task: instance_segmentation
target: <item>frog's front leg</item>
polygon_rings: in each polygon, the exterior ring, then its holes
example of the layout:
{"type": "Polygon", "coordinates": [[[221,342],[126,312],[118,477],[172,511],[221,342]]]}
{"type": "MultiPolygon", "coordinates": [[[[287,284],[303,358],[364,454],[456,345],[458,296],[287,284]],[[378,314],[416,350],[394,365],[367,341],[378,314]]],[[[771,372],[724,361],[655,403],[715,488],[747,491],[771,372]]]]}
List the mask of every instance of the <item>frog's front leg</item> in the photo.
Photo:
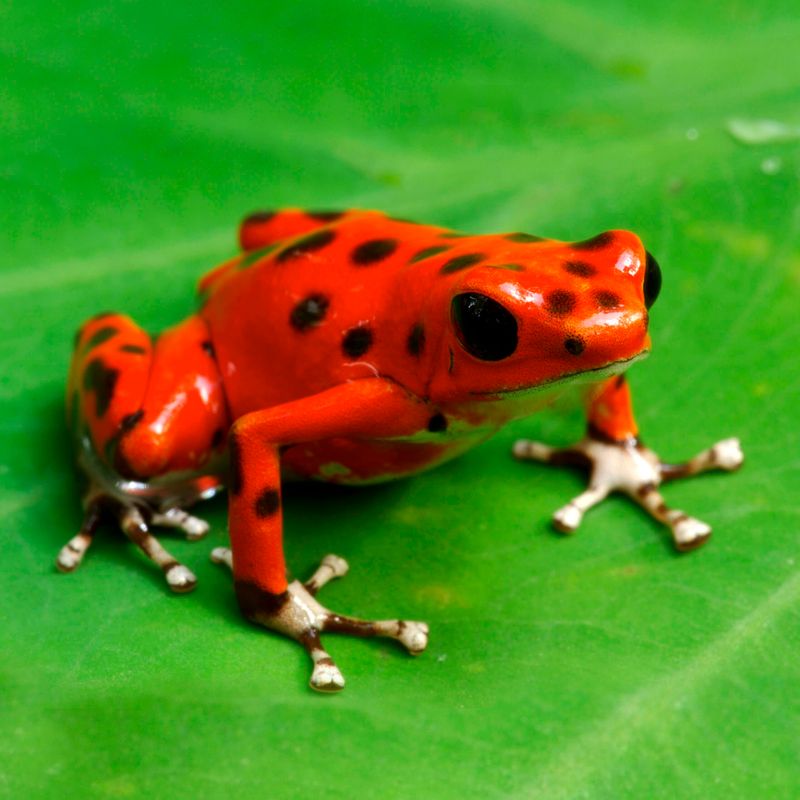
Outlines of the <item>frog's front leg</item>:
{"type": "Polygon", "coordinates": [[[555,448],[536,442],[521,439],[514,444],[513,453],[517,458],[535,460],[558,465],[573,465],[586,467],[590,471],[589,488],[554,513],[553,520],[555,527],[562,532],[571,533],[579,526],[586,511],[615,491],[626,493],[657,520],[670,528],[675,546],[680,551],[692,550],[702,545],[712,533],[709,525],[679,510],[669,508],[658,490],[660,483],[714,469],[736,470],[744,461],[738,438],[721,441],[682,464],[663,463],[657,454],[640,443],[637,437],[638,430],[633,415],[629,389],[624,376],[618,376],[603,383],[590,402],[587,434],[580,442],[568,448],[555,448]]]}
{"type": "Polygon", "coordinates": [[[359,620],[331,612],[315,599],[316,592],[331,578],[343,575],[347,569],[346,561],[329,555],[308,582],[287,581],[283,550],[279,452],[282,446],[337,437],[384,439],[413,434],[426,427],[430,414],[424,405],[391,381],[375,378],[351,381],[314,396],[245,415],[233,426],[229,442],[231,461],[229,519],[231,550],[215,549],[211,559],[232,566],[238,603],[245,618],[291,637],[305,647],[314,662],[310,685],[319,691],[337,691],[344,687],[343,676],[321,643],[322,632],[337,632],[360,636],[385,636],[399,640],[412,655],[422,652],[427,644],[428,627],[420,622],[359,620]]]}

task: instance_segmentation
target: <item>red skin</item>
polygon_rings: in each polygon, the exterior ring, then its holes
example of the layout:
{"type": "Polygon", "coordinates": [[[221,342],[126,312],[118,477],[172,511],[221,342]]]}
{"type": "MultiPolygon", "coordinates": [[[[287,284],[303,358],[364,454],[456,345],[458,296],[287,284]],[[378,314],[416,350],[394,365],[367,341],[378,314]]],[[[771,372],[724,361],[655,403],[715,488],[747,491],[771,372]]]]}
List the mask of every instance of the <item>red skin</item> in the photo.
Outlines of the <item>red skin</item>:
{"type": "Polygon", "coordinates": [[[109,315],[89,321],[81,330],[70,379],[69,399],[77,398],[78,424],[84,424],[99,455],[122,475],[146,480],[183,473],[211,475],[211,483],[223,481],[219,459],[228,444],[231,454],[230,527],[236,585],[251,584],[273,595],[286,590],[280,505],[280,473],[350,483],[384,480],[428,468],[483,440],[507,422],[542,408],[564,389],[565,378],[582,377],[590,424],[600,436],[619,441],[637,435],[626,383],[613,375],[650,348],[643,288],[645,252],[637,236],[617,230],[585,243],[511,240],[507,235],[455,236],[446,229],[394,220],[376,212],[351,211],[331,219],[291,209],[267,217],[255,215],[243,223],[239,238],[245,252],[207,274],[200,282],[200,312],[160,336],[155,343],[127,317],[109,315]],[[462,347],[451,320],[451,299],[461,293],[483,294],[501,303],[518,321],[518,342],[514,353],[502,360],[482,361],[462,347]],[[474,255],[476,264],[441,272],[455,257],[474,255]],[[92,347],[89,342],[105,329],[117,332],[92,347]],[[417,254],[432,247],[448,248],[423,259],[417,254]]]}

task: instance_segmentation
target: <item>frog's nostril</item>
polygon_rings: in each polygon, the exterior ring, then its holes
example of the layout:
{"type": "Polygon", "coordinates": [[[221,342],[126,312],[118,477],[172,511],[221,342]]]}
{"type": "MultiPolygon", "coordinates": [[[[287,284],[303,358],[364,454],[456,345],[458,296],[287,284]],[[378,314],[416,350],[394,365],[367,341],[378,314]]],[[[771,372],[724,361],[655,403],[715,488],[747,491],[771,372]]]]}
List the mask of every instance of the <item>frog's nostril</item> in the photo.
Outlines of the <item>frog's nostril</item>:
{"type": "Polygon", "coordinates": [[[662,275],[658,263],[650,253],[646,251],[646,259],[643,288],[645,304],[648,309],[654,304],[660,292],[662,281],[662,275]]]}

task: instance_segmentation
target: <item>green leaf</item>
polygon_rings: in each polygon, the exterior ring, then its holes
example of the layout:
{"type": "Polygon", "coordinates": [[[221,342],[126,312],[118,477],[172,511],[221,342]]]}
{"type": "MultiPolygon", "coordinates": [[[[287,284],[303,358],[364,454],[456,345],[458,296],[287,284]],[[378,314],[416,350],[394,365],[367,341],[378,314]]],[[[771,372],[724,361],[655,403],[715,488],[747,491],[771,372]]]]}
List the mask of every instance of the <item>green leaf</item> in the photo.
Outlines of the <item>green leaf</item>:
{"type": "Polygon", "coordinates": [[[793,136],[737,137],[735,131],[797,131],[800,27],[794,3],[678,3],[445,1],[182,4],[9,3],[1,10],[3,79],[0,89],[0,365],[0,505],[4,531],[1,623],[0,793],[10,797],[426,797],[657,798],[798,797],[798,622],[798,359],[800,283],[800,154],[793,136]],[[415,661],[387,643],[330,638],[328,645],[349,681],[342,696],[320,697],[307,690],[307,658],[294,643],[244,624],[237,612],[228,576],[208,561],[210,549],[226,543],[225,500],[206,505],[212,533],[201,544],[169,539],[169,546],[200,578],[193,595],[169,597],[160,574],[118,533],[106,528],[76,574],[57,575],[53,558],[79,524],[80,512],[64,418],[63,391],[73,332],[89,314],[116,307],[156,331],[192,312],[196,277],[234,253],[237,220],[255,208],[367,206],[469,232],[518,231],[575,241],[615,227],[637,230],[664,268],[664,289],[652,313],[653,356],[630,372],[643,439],[669,459],[681,459],[728,435],[741,436],[748,460],[742,472],[677,483],[664,490],[669,502],[713,524],[716,533],[704,550],[677,557],[662,530],[622,498],[590,512],[579,534],[562,539],[549,528],[549,515],[581,488],[579,474],[512,461],[509,446],[520,433],[561,444],[581,433],[579,415],[533,417],[437,471],[391,485],[357,490],[311,485],[286,490],[287,554],[295,573],[304,577],[327,551],[348,557],[352,574],[324,591],[326,605],[366,616],[407,616],[431,623],[431,648],[415,661]]]}

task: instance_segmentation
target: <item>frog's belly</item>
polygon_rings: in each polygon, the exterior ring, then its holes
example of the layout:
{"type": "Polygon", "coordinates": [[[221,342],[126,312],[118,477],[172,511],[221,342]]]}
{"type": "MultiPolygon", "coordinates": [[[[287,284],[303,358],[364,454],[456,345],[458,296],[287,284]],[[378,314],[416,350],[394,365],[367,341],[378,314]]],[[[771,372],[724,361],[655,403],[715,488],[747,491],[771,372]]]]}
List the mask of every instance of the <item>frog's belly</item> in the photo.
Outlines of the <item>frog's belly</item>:
{"type": "Polygon", "coordinates": [[[461,437],[442,442],[419,442],[373,441],[336,438],[291,446],[282,453],[282,469],[286,478],[323,480],[329,482],[351,485],[388,481],[431,468],[462,453],[487,438],[486,434],[469,437],[461,437]]]}

